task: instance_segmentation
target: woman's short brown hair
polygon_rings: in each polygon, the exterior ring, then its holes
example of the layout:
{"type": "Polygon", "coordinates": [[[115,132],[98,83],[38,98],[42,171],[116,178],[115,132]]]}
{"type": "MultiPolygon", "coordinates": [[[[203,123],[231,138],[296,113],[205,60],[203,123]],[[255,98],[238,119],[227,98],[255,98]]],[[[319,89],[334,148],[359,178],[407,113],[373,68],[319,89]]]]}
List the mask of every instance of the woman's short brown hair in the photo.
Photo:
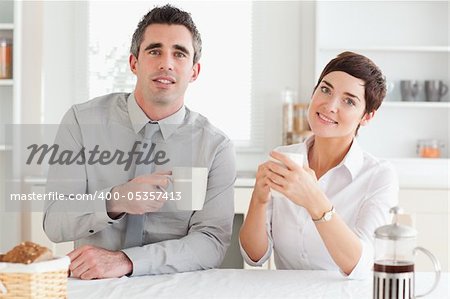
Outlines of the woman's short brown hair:
{"type": "Polygon", "coordinates": [[[314,90],[316,89],[324,77],[328,74],[335,71],[342,71],[365,82],[365,100],[366,104],[365,109],[365,113],[370,113],[377,110],[380,106],[386,94],[386,83],[385,78],[378,66],[373,63],[369,58],[359,54],[347,51],[340,54],[326,65],[319,78],[314,90]]]}

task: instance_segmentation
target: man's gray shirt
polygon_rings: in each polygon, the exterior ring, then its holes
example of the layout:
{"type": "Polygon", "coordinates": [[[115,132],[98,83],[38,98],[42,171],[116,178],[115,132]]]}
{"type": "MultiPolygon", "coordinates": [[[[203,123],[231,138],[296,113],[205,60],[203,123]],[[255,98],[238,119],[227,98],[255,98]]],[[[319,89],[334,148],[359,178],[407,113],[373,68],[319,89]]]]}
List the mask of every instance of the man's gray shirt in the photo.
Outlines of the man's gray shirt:
{"type": "Polygon", "coordinates": [[[134,178],[136,164],[126,159],[136,142],[142,141],[144,128],[149,119],[137,104],[133,94],[117,93],[100,97],[85,103],[73,106],[65,115],[58,130],[55,142],[59,147],[60,153],[64,150],[75,153],[83,153],[84,160],[78,159],[81,163],[55,164],[50,166],[47,187],[47,192],[57,192],[64,195],[67,200],[46,202],[43,224],[47,236],[54,242],[75,241],[75,247],[88,244],[111,250],[122,250],[133,262],[133,275],[171,273],[211,268],[219,266],[230,243],[234,210],[235,155],[231,141],[219,130],[210,124],[206,118],[184,107],[173,115],[159,121],[160,129],[152,138],[152,143],[156,144],[155,152],[162,151],[166,154],[163,164],[153,166],[155,172],[168,171],[177,166],[207,167],[209,171],[205,203],[203,209],[199,211],[167,212],[145,213],[143,246],[124,248],[125,235],[127,228],[127,214],[116,220],[109,218],[106,209],[106,198],[113,187],[125,183],[134,178]],[[76,194],[86,194],[91,196],[91,200],[68,200],[76,194]]]}

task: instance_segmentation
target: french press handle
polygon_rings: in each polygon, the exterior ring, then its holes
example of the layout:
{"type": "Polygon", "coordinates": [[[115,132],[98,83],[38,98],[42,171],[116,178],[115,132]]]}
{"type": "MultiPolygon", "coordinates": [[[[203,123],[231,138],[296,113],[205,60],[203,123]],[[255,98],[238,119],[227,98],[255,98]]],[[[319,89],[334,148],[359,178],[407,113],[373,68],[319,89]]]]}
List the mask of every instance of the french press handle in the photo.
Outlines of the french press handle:
{"type": "Polygon", "coordinates": [[[441,273],[441,269],[440,264],[436,257],[428,250],[422,247],[418,246],[419,247],[415,247],[414,252],[415,255],[417,251],[420,251],[426,255],[430,258],[434,266],[435,272],[435,279],[433,284],[431,288],[426,292],[424,294],[416,295],[416,298],[421,297],[423,297],[429,294],[434,290],[436,289],[440,280],[441,273]]]}

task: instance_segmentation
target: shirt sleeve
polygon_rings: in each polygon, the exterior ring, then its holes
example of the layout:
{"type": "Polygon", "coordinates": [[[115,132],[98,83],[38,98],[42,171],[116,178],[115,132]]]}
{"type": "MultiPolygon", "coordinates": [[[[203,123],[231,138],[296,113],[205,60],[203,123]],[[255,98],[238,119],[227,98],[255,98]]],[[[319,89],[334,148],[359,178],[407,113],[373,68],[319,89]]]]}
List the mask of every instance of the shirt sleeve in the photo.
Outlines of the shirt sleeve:
{"type": "Polygon", "coordinates": [[[267,207],[266,214],[266,230],[268,238],[268,247],[266,250],[265,254],[257,261],[253,261],[248,255],[242,246],[239,239],[239,241],[240,251],[243,258],[246,263],[251,266],[258,267],[262,266],[270,257],[272,253],[273,247],[273,242],[271,226],[272,220],[273,202],[273,198],[271,198],[270,202],[267,207]]]}
{"type": "MultiPolygon", "coordinates": [[[[92,234],[102,230],[112,224],[121,220],[121,218],[114,220],[109,217],[106,210],[106,203],[105,198],[113,186],[87,194],[87,180],[86,171],[84,163],[74,163],[62,164],[57,163],[50,165],[47,180],[46,193],[52,192],[63,197],[59,200],[46,201],[45,206],[43,222],[43,229],[51,241],[56,242],[61,242],[72,241],[88,237],[92,234]],[[78,200],[74,197],[84,196],[86,200],[78,200]]],[[[80,153],[83,149],[81,131],[76,118],[74,111],[72,107],[65,115],[58,129],[55,140],[54,145],[58,147],[59,153],[65,150],[75,153],[80,153]]]]}
{"type": "MultiPolygon", "coordinates": [[[[362,244],[362,254],[356,266],[347,277],[353,279],[363,279],[370,275],[374,259],[374,233],[377,228],[390,222],[390,217],[389,212],[390,208],[398,204],[398,192],[399,190],[398,177],[392,165],[386,161],[382,161],[379,166],[379,170],[375,172],[367,186],[366,197],[359,210],[356,222],[355,232],[359,238],[362,244]]],[[[345,274],[341,272],[344,276],[345,274]]]]}
{"type": "Polygon", "coordinates": [[[220,265],[231,241],[232,227],[234,212],[234,184],[236,177],[234,150],[230,140],[218,150],[209,173],[205,204],[202,210],[194,212],[190,220],[187,235],[181,238],[163,241],[138,247],[127,248],[122,250],[130,259],[133,264],[132,276],[151,274],[165,274],[213,268],[220,265]]]}

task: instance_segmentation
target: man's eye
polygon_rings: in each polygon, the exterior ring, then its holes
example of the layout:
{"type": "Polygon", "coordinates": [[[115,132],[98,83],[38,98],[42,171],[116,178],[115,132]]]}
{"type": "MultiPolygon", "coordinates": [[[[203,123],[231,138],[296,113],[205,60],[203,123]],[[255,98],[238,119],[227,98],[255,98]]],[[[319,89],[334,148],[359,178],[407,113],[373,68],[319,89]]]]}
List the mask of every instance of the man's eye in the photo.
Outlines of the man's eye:
{"type": "Polygon", "coordinates": [[[151,55],[159,55],[159,50],[150,50],[148,53],[151,55]]]}
{"type": "Polygon", "coordinates": [[[176,52],[175,55],[175,57],[182,58],[186,57],[186,55],[184,53],[180,52],[176,52]]]}

